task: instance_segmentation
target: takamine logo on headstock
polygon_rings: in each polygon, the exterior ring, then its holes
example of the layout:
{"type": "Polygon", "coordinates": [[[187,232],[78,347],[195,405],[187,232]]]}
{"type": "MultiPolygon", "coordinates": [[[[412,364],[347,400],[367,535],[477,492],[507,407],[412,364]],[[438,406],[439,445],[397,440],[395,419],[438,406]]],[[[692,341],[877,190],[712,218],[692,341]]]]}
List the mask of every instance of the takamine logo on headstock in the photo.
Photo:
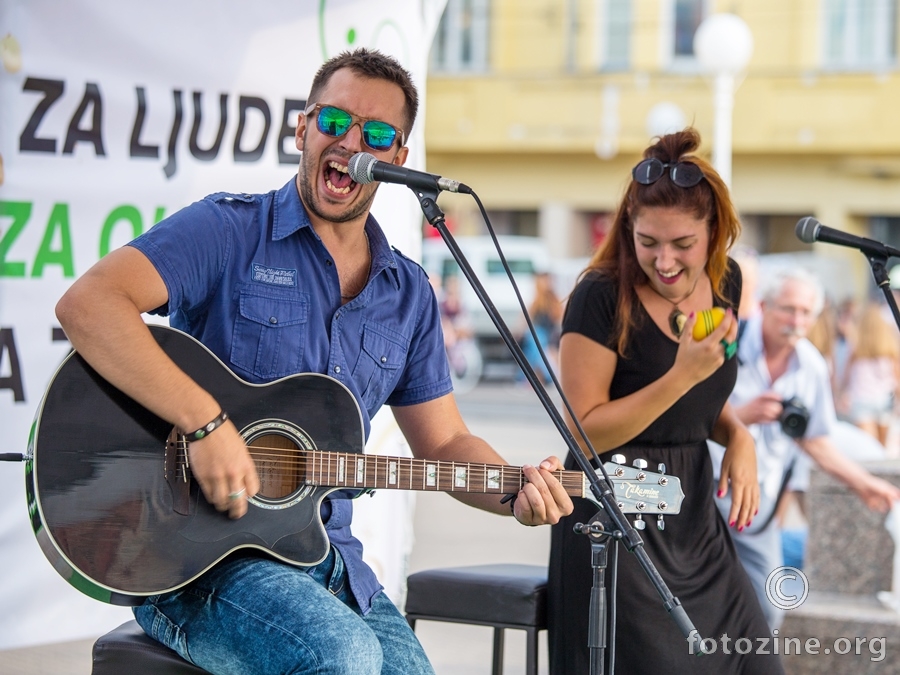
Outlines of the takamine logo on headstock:
{"type": "MultiPolygon", "coordinates": [[[[656,525],[659,530],[663,530],[665,526],[663,516],[679,514],[684,497],[679,478],[665,474],[665,464],[658,464],[658,474],[647,470],[648,463],[642,459],[635,459],[631,466],[626,465],[626,458],[620,454],[612,455],[612,461],[604,463],[604,467],[613,483],[614,491],[619,508],[625,513],[637,514],[634,524],[634,528],[643,530],[646,525],[642,515],[657,515],[656,525]]],[[[586,484],[586,497],[597,503],[586,484]]],[[[602,472],[598,469],[596,473],[602,477],[602,472]]]]}

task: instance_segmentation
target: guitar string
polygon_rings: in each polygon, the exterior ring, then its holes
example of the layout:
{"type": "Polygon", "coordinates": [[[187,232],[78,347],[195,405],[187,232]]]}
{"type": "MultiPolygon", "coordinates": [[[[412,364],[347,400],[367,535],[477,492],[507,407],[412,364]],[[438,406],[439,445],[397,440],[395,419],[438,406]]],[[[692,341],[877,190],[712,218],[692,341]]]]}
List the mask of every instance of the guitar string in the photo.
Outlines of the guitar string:
{"type": "MultiPolygon", "coordinates": [[[[262,446],[251,446],[251,456],[277,466],[291,465],[303,461],[299,454],[286,457],[285,453],[317,453],[328,456],[319,459],[313,458],[312,462],[335,461],[340,457],[356,459],[363,458],[366,463],[364,470],[366,477],[374,469],[376,480],[379,469],[387,470],[387,462],[392,460],[401,462],[418,463],[428,461],[415,458],[398,458],[386,456],[365,455],[327,451],[311,450],[298,451],[293,449],[262,446]],[[253,452],[252,450],[274,451],[275,454],[253,452]],[[383,467],[377,466],[379,462],[385,463],[383,467]],[[369,467],[373,463],[377,465],[373,467],[369,467]]],[[[475,477],[483,477],[491,470],[499,470],[504,474],[512,472],[513,476],[502,476],[501,481],[505,489],[507,482],[514,482],[522,477],[523,473],[520,467],[474,463],[464,463],[442,460],[435,460],[439,474],[458,465],[466,466],[471,474],[469,482],[473,482],[475,477]]],[[[568,487],[578,487],[582,485],[581,472],[575,471],[559,470],[553,473],[562,483],[569,482],[568,487]]],[[[418,476],[418,472],[425,472],[427,468],[423,466],[419,467],[409,464],[413,474],[418,476]]],[[[438,483],[443,478],[452,482],[456,480],[455,474],[451,472],[450,475],[438,476],[438,483]]],[[[312,471],[319,474],[332,474],[331,467],[312,471]]],[[[344,472],[348,475],[356,473],[352,467],[344,472]]],[[[184,462],[184,454],[179,454],[178,459],[184,462]]],[[[498,487],[498,492],[503,491],[498,487]]]]}

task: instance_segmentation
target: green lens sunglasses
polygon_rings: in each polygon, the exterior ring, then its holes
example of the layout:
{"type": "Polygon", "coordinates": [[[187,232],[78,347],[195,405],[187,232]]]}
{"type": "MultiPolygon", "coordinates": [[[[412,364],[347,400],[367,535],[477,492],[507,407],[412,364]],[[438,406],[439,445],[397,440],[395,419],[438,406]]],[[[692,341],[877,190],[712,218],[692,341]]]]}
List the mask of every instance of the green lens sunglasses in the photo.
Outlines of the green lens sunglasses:
{"type": "Polygon", "coordinates": [[[308,116],[317,110],[316,123],[318,129],[321,133],[334,137],[340,137],[347,133],[353,125],[360,124],[364,143],[374,150],[382,151],[390,148],[399,134],[401,146],[405,144],[405,132],[383,121],[359,117],[337,107],[321,103],[317,103],[308,107],[303,113],[308,116]]]}

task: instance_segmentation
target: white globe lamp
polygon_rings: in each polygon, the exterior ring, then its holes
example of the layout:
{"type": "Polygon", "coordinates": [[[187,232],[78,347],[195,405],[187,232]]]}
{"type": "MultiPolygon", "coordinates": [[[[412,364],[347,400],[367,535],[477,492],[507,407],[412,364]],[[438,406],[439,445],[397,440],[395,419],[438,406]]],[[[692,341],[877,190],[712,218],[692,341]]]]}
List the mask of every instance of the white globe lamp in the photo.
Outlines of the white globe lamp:
{"type": "Polygon", "coordinates": [[[701,66],[715,76],[713,164],[727,185],[731,186],[732,136],[732,119],[736,76],[746,68],[753,53],[753,38],[752,33],[744,20],[733,14],[723,13],[709,16],[699,26],[694,37],[694,52],[701,66]]]}

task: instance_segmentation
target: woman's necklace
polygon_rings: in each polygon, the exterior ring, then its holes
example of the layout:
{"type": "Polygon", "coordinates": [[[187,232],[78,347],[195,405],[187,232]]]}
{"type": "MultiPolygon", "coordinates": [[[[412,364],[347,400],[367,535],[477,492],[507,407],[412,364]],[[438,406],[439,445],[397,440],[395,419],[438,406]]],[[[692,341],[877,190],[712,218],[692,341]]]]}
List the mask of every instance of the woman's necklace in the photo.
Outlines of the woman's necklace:
{"type": "Polygon", "coordinates": [[[672,304],[673,308],[668,317],[668,323],[671,331],[676,337],[680,337],[687,321],[685,314],[680,310],[679,305],[690,297],[696,289],[700,276],[695,281],[693,286],[689,292],[684,296],[676,301],[667,298],[661,294],[650,284],[650,288],[660,297],[672,304]]]}
{"type": "Polygon", "coordinates": [[[342,300],[349,300],[354,298],[361,293],[367,283],[371,273],[372,263],[372,258],[369,246],[369,240],[367,232],[364,231],[367,252],[369,250],[369,259],[367,271],[360,287],[354,293],[346,295],[342,292],[340,296],[342,300]]]}

